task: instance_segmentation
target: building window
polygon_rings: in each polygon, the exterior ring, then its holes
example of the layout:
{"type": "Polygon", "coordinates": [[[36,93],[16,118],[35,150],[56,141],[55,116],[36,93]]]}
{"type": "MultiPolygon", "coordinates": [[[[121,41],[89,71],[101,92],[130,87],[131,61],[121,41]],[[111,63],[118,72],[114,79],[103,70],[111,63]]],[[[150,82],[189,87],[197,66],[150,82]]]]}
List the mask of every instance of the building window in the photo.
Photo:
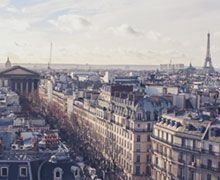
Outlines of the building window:
{"type": "Polygon", "coordinates": [[[166,172],[166,161],[163,162],[163,167],[166,172]]]}
{"type": "Polygon", "coordinates": [[[148,121],[152,120],[151,119],[151,112],[146,112],[146,116],[148,121]]]}
{"type": "Polygon", "coordinates": [[[141,113],[138,113],[138,115],[137,119],[140,120],[141,120],[141,113]]]}
{"type": "Polygon", "coordinates": [[[212,160],[208,159],[207,166],[208,164],[208,169],[211,169],[212,167],[212,160]]]}
{"type": "Polygon", "coordinates": [[[53,174],[54,172],[54,179],[56,179],[59,180],[57,179],[61,180],[62,178],[63,170],[61,168],[57,167],[56,169],[55,167],[53,174]]]}
{"type": "Polygon", "coordinates": [[[20,176],[22,177],[26,177],[27,175],[27,167],[20,167],[20,176]]]}
{"type": "Polygon", "coordinates": [[[193,141],[193,149],[195,149],[196,145],[196,141],[194,139],[193,141]]]}
{"type": "Polygon", "coordinates": [[[80,170],[76,169],[74,175],[74,176],[78,176],[79,175],[79,171],[80,170]]]}
{"type": "Polygon", "coordinates": [[[155,160],[155,164],[158,165],[158,157],[156,157],[155,160]]]}
{"type": "Polygon", "coordinates": [[[179,176],[182,180],[183,176],[184,172],[183,174],[183,168],[181,167],[179,167],[179,176]]]}
{"type": "Polygon", "coordinates": [[[151,169],[148,165],[146,168],[146,175],[151,176],[151,169]]]}
{"type": "Polygon", "coordinates": [[[147,135],[147,141],[150,141],[151,140],[150,135],[147,135]]]}
{"type": "Polygon", "coordinates": [[[158,120],[158,113],[156,112],[154,112],[154,120],[158,120]]]}
{"type": "Polygon", "coordinates": [[[140,166],[136,166],[136,175],[140,175],[140,166]]]}
{"type": "Polygon", "coordinates": [[[139,164],[140,160],[140,155],[137,155],[136,158],[136,162],[138,162],[139,164]]]}
{"type": "Polygon", "coordinates": [[[147,131],[151,131],[151,124],[149,122],[147,125],[147,131]]]}
{"type": "Polygon", "coordinates": [[[172,165],[169,165],[169,171],[171,174],[172,170],[172,165]]]}
{"type": "Polygon", "coordinates": [[[183,161],[183,154],[184,153],[180,152],[178,157],[178,161],[181,162],[183,161]]]}
{"type": "Polygon", "coordinates": [[[140,152],[141,146],[140,144],[137,144],[136,149],[137,152],[140,152]]]}
{"type": "Polygon", "coordinates": [[[141,136],[139,135],[137,135],[137,142],[140,142],[141,140],[141,136]]]}
{"type": "Polygon", "coordinates": [[[147,145],[147,152],[150,152],[151,148],[151,145],[147,145]]]}
{"type": "Polygon", "coordinates": [[[164,148],[164,149],[163,153],[166,157],[168,153],[167,154],[168,149],[165,147],[164,148]]]}
{"type": "Polygon", "coordinates": [[[156,144],[156,152],[160,151],[159,150],[159,144],[156,144]]]}
{"type": "Polygon", "coordinates": [[[171,135],[171,143],[173,143],[173,135],[171,135]]]}
{"type": "Polygon", "coordinates": [[[148,163],[152,162],[151,161],[150,156],[148,155],[146,156],[147,162],[148,163]]]}
{"type": "Polygon", "coordinates": [[[60,178],[61,175],[59,171],[56,172],[56,177],[59,178],[60,178]]]}
{"type": "Polygon", "coordinates": [[[8,176],[8,167],[1,167],[1,176],[8,176]]]}
{"type": "Polygon", "coordinates": [[[172,155],[172,150],[169,150],[169,156],[171,159],[172,155]]]}
{"type": "Polygon", "coordinates": [[[193,155],[191,155],[191,162],[195,162],[195,156],[193,155]]]}
{"type": "Polygon", "coordinates": [[[207,180],[211,180],[211,174],[207,174],[207,180]]]}
{"type": "Polygon", "coordinates": [[[191,171],[190,174],[190,180],[194,180],[194,171],[191,171]]]}
{"type": "Polygon", "coordinates": [[[156,136],[160,138],[160,133],[161,133],[159,129],[158,131],[158,135],[156,136]]]}
{"type": "Polygon", "coordinates": [[[166,133],[166,141],[168,141],[168,133],[166,133]]]}
{"type": "Polygon", "coordinates": [[[186,146],[185,145],[185,139],[183,137],[181,143],[182,147],[186,146]]]}
{"type": "Polygon", "coordinates": [[[213,152],[213,147],[210,143],[209,146],[209,152],[213,152]]]}

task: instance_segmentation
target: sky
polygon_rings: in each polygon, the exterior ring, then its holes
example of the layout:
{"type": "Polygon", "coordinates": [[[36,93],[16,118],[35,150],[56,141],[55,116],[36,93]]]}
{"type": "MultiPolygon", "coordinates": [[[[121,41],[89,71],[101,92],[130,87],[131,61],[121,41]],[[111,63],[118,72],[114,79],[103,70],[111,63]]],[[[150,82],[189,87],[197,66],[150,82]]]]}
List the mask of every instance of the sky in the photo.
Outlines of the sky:
{"type": "Polygon", "coordinates": [[[27,0],[0,0],[0,62],[4,63],[8,55],[13,63],[48,63],[50,55],[50,44],[53,43],[52,54],[52,63],[91,64],[134,64],[157,65],[165,63],[183,63],[187,66],[191,61],[194,66],[203,66],[206,53],[207,33],[211,32],[211,51],[213,66],[220,68],[220,25],[219,21],[220,13],[220,0],[134,0],[27,0]]]}

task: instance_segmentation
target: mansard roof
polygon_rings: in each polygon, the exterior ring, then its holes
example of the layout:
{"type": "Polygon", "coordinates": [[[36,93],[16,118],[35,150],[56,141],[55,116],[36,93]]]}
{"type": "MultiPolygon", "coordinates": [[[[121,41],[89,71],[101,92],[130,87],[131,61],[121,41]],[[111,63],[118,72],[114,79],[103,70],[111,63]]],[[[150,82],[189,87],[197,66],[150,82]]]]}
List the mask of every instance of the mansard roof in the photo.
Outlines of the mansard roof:
{"type": "Polygon", "coordinates": [[[80,177],[82,177],[82,172],[80,168],[75,162],[70,162],[72,161],[67,162],[63,161],[65,162],[60,162],[54,163],[48,162],[44,163],[42,167],[41,166],[40,179],[43,180],[50,180],[54,179],[54,174],[53,176],[54,170],[58,168],[62,170],[63,174],[62,175],[62,179],[65,180],[74,180],[78,178],[74,177],[74,173],[71,170],[72,167],[79,168],[80,172],[80,177]]]}

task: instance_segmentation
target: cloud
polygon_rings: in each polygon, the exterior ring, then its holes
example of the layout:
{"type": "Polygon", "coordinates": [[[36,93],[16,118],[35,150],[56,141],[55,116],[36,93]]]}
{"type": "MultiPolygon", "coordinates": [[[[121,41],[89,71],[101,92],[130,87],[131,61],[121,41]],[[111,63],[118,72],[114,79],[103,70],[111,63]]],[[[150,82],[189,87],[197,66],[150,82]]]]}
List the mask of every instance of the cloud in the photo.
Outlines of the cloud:
{"type": "Polygon", "coordinates": [[[8,5],[9,4],[9,0],[0,0],[0,7],[4,7],[8,5]]]}
{"type": "Polygon", "coordinates": [[[162,35],[158,32],[153,31],[149,31],[147,34],[147,38],[151,40],[156,41],[160,40],[162,37],[162,35]]]}
{"type": "MultiPolygon", "coordinates": [[[[210,2],[194,0],[179,3],[174,0],[168,0],[164,6],[163,0],[152,1],[112,0],[99,1],[101,0],[84,0],[80,1],[76,0],[37,0],[33,1],[15,0],[0,0],[0,39],[4,42],[0,46],[0,54],[6,52],[13,52],[22,57],[27,57],[25,60],[21,58],[17,61],[35,62],[39,57],[48,57],[49,45],[51,41],[55,44],[55,49],[62,49],[62,51],[54,51],[54,58],[69,56],[64,61],[69,63],[77,59],[75,63],[84,63],[89,62],[91,57],[91,63],[99,62],[100,63],[146,63],[168,63],[171,57],[176,62],[184,62],[184,60],[193,59],[192,63],[202,64],[204,59],[206,44],[206,35],[207,27],[211,27],[210,31],[217,31],[212,33],[211,44],[211,51],[215,65],[220,67],[220,63],[216,60],[220,58],[219,48],[220,46],[220,25],[218,19],[220,12],[218,6],[220,0],[211,0],[210,2]],[[35,54],[35,59],[28,59],[35,54]],[[99,50],[93,50],[96,46],[99,50]],[[185,53],[188,57],[183,56],[185,53]]],[[[38,61],[45,62],[44,58],[38,61]]],[[[56,62],[60,62],[59,58],[56,62]]]]}
{"type": "Polygon", "coordinates": [[[144,34],[140,31],[134,28],[130,25],[126,24],[123,24],[118,27],[110,27],[110,30],[117,35],[130,36],[139,36],[144,34]]]}
{"type": "Polygon", "coordinates": [[[82,16],[73,15],[69,14],[70,15],[63,15],[59,16],[56,20],[49,20],[49,22],[60,30],[64,32],[73,33],[75,31],[79,31],[88,29],[91,25],[90,21],[84,17],[82,16]]]}
{"type": "Polygon", "coordinates": [[[10,13],[19,13],[20,11],[20,10],[13,6],[8,6],[7,8],[6,6],[6,11],[10,13]]]}
{"type": "Polygon", "coordinates": [[[220,31],[216,32],[214,32],[213,37],[219,39],[220,39],[220,31]]]}
{"type": "Polygon", "coordinates": [[[26,21],[21,19],[11,18],[7,19],[4,18],[0,19],[1,22],[0,27],[2,29],[19,32],[23,32],[28,29],[30,28],[30,24],[26,21]]]}
{"type": "Polygon", "coordinates": [[[19,47],[23,47],[22,48],[27,46],[27,43],[23,42],[18,42],[16,41],[14,42],[15,46],[19,47]]]}

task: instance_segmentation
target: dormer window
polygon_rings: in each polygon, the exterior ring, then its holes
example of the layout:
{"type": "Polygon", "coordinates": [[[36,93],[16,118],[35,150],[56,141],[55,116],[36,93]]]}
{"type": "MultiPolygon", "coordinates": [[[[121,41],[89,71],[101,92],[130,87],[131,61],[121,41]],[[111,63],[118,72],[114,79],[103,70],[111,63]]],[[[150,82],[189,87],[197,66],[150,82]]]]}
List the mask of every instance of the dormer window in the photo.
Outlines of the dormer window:
{"type": "Polygon", "coordinates": [[[58,167],[54,169],[54,180],[62,180],[62,178],[63,170],[60,168],[58,167]]]}
{"type": "Polygon", "coordinates": [[[23,177],[27,177],[27,167],[20,167],[20,176],[23,177]]]}
{"type": "Polygon", "coordinates": [[[213,152],[213,148],[212,144],[209,144],[209,152],[213,153],[211,152],[213,152]]]}
{"type": "Polygon", "coordinates": [[[151,112],[146,112],[146,118],[149,122],[151,119],[151,112]]]}
{"type": "Polygon", "coordinates": [[[1,167],[1,176],[5,177],[8,176],[8,167],[1,167]]]}
{"type": "Polygon", "coordinates": [[[137,119],[140,120],[141,120],[142,116],[142,114],[140,113],[137,114],[137,119]]]}
{"type": "Polygon", "coordinates": [[[74,174],[74,176],[78,176],[79,172],[78,174],[78,170],[76,170],[74,174]]]}
{"type": "Polygon", "coordinates": [[[76,179],[78,177],[80,176],[80,169],[78,167],[74,166],[71,167],[71,171],[76,179]]]}
{"type": "Polygon", "coordinates": [[[60,172],[58,170],[56,173],[56,178],[60,178],[61,176],[60,172]]]}

